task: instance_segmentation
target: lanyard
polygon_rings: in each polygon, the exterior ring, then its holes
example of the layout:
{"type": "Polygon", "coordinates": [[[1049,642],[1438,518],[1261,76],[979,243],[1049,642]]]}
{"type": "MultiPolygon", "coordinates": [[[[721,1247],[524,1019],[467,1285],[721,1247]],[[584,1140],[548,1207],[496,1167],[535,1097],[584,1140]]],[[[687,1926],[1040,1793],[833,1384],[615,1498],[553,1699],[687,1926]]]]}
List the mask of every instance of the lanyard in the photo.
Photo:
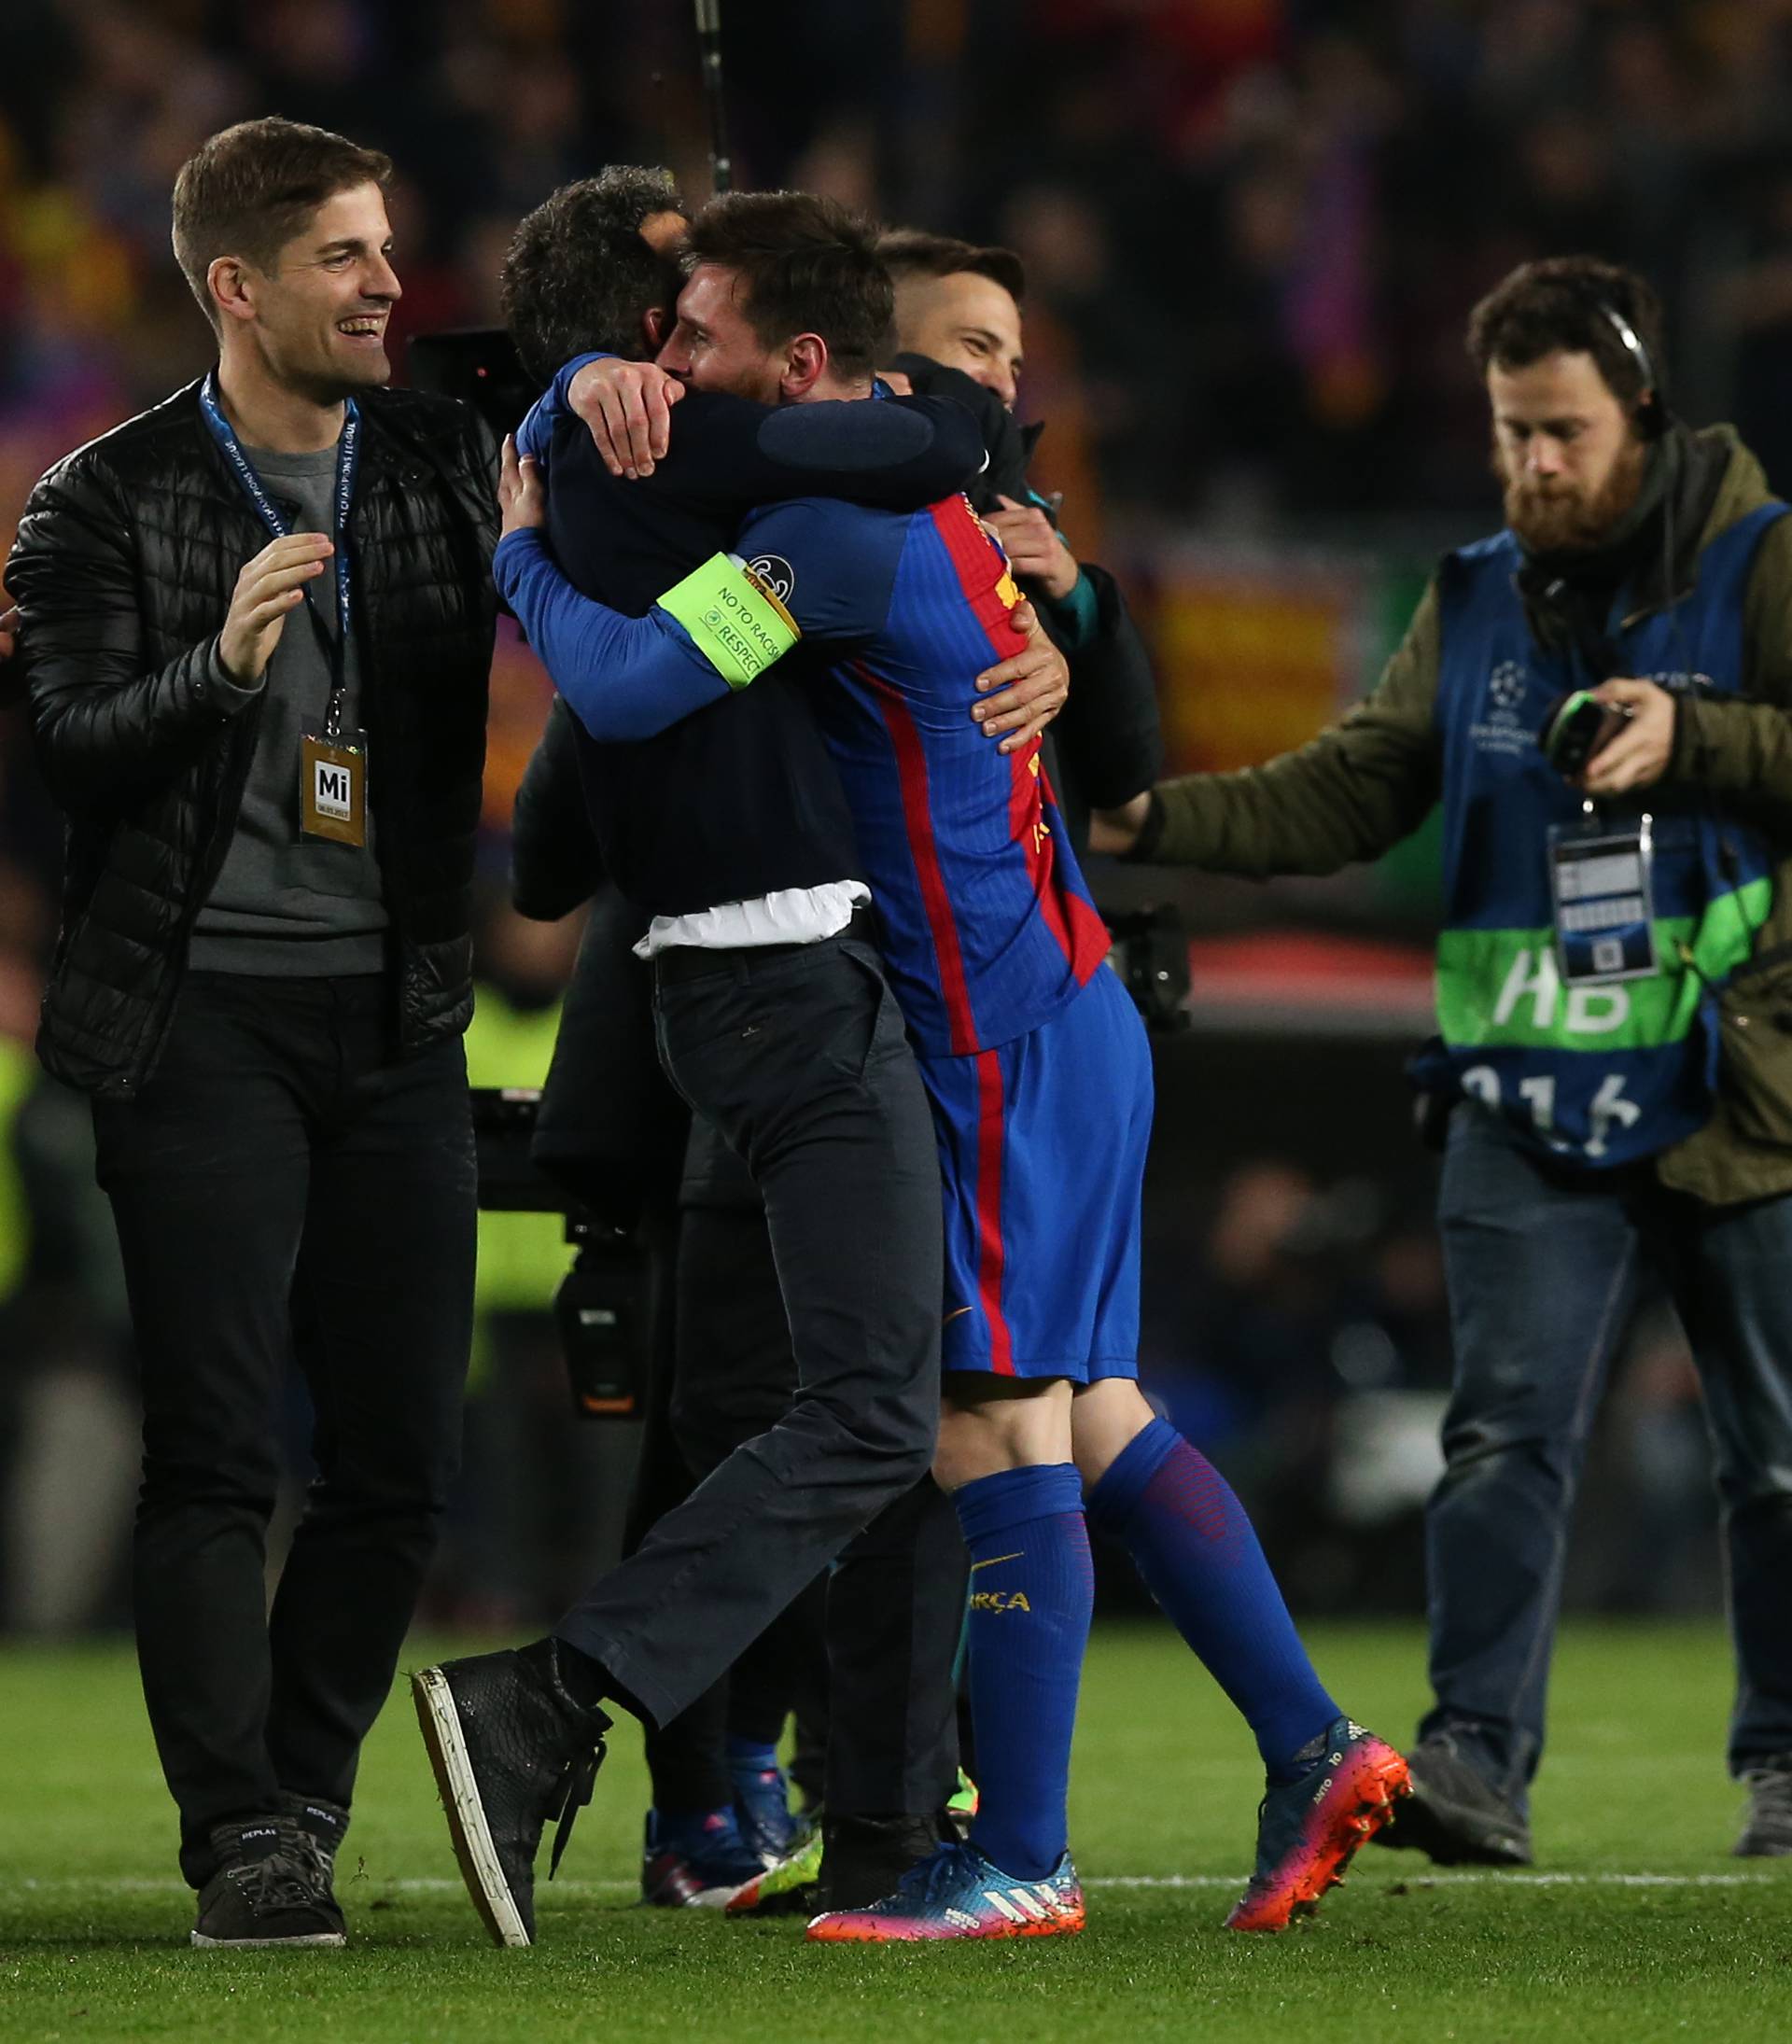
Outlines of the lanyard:
{"type": "MultiPolygon", "coordinates": [[[[317,612],[311,587],[303,589],[307,609],[325,646],[332,679],[325,722],[326,735],[333,739],[340,735],[346,696],[345,662],[351,626],[350,581],[347,533],[357,464],[360,414],[353,398],[346,399],[343,429],[340,441],[335,492],[334,565],[338,630],[333,639],[317,612]]],[[[289,529],[243,448],[219,402],[215,371],[211,371],[200,388],[201,413],[237,480],[269,530],[276,539],[287,536],[289,529]]]]}

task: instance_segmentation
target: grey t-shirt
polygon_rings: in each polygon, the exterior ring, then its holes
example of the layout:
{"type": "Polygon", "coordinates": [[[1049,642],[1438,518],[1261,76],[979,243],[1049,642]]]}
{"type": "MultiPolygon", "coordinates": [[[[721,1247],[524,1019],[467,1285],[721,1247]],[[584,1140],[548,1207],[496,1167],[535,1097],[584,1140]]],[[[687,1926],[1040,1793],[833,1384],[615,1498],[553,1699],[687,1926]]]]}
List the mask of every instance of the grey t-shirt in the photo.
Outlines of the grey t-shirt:
{"type": "MultiPolygon", "coordinates": [[[[301,734],[321,731],[332,680],[329,660],[309,611],[314,605],[332,641],[338,633],[333,559],[312,583],[312,599],[289,614],[262,680],[245,694],[265,693],[254,758],[225,861],[194,926],[188,962],[192,969],[268,976],[346,975],[384,970],[389,924],[373,843],[371,805],[365,847],[302,838],[299,827],[301,734]]],[[[338,449],[295,455],[245,447],[245,452],[294,531],[332,532],[338,449]]],[[[344,730],[361,727],[358,656],[352,637],[345,665],[344,730]]],[[[219,669],[223,687],[236,686],[219,669]]]]}

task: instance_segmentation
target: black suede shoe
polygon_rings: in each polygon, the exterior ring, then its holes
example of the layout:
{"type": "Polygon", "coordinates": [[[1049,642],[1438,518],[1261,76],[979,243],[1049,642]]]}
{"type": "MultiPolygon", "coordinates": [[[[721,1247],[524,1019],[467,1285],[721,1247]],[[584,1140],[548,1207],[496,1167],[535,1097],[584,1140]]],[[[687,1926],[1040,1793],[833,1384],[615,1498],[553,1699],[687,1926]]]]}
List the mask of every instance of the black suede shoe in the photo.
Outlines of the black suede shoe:
{"type": "Polygon", "coordinates": [[[314,1884],[322,1903],[340,1919],[341,1911],[333,1893],[335,1863],[348,1826],[349,1813],[346,1809],[322,1799],[283,1791],[276,1799],[276,1812],[296,1833],[294,1845],[310,1863],[314,1884]]]}
{"type": "Polygon", "coordinates": [[[1412,1793],[1398,1804],[1393,1821],[1375,1835],[1374,1842],[1394,1849],[1417,1849],[1442,1866],[1472,1864],[1519,1868],[1533,1864],[1531,1838],[1525,1816],[1462,1757],[1453,1740],[1445,1732],[1421,1742],[1407,1757],[1412,1793]]]}
{"type": "Polygon", "coordinates": [[[601,1709],[581,1707],[567,1690],[560,1673],[558,1643],[550,1638],[525,1647],[455,1660],[419,1672],[412,1679],[417,1711],[467,1889],[496,1943],[522,1947],[533,1942],[534,1865],[545,1822],[559,1820],[549,1876],[557,1869],[578,1809],[588,1803],[610,1720],[601,1709]]]}
{"type": "Polygon", "coordinates": [[[273,1815],[215,1827],[209,1837],[218,1866],[200,1894],[192,1945],[208,1948],[340,1947],[345,1943],[343,1921],[329,1891],[328,1869],[320,1884],[315,1847],[285,1815],[273,1815]]]}
{"type": "Polygon", "coordinates": [[[1742,1778],[1749,1790],[1749,1802],[1743,1829],[1732,1850],[1735,1856],[1792,1856],[1792,1753],[1768,1757],[1745,1770],[1742,1778]]]}

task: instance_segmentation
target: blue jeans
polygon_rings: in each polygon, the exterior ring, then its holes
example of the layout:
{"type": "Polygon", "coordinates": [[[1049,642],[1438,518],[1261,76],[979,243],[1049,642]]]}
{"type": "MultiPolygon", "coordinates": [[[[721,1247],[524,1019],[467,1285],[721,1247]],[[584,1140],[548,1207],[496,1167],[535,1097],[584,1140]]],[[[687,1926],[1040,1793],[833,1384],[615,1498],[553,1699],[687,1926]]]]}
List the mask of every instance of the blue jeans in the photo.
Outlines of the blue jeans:
{"type": "Polygon", "coordinates": [[[1451,1113],[1439,1206],[1455,1353],[1455,1384],[1443,1432],[1447,1469],[1427,1508],[1431,1677],[1437,1703],[1421,1726],[1421,1738],[1447,1729],[1491,1782],[1522,1807],[1543,1747],[1547,1684],[1571,1508],[1609,1363],[1631,1321],[1645,1264],[1663,1276],[1698,1365],[1718,1491],[1739,1687],[1728,1741],[1732,1771],[1792,1751],[1792,1196],[1716,1209],[1664,1188],[1646,1166],[1609,1174],[1553,1168],[1520,1149],[1492,1114],[1471,1101],[1451,1113]]]}

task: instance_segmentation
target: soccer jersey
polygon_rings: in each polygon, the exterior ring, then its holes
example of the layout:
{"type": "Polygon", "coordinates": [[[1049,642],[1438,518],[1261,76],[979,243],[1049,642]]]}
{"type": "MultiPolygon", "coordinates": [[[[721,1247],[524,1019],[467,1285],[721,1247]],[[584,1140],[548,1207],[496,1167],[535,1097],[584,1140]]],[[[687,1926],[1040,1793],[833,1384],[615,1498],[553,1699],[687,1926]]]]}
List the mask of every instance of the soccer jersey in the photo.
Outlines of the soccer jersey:
{"type": "MultiPolygon", "coordinates": [[[[889,973],[919,1052],[965,1056],[1009,1043],[1067,1007],[1104,960],[1110,941],[1071,850],[1034,743],[1005,755],[972,719],[976,675],[1023,649],[1007,613],[1018,597],[1002,553],[961,496],[906,515],[811,498],[778,504],[749,520],[736,545],[828,669],[812,677],[816,707],[847,796],[861,863],[880,914],[889,973]]],[[[525,531],[505,539],[496,559],[499,586],[586,728],[598,737],[672,721],[729,690],[686,633],[664,609],[629,621],[579,597],[561,578],[540,539],[525,531]]]]}
{"type": "Polygon", "coordinates": [[[774,648],[793,625],[826,671],[810,675],[822,730],[847,793],[863,868],[880,915],[887,969],[913,1038],[933,1113],[944,1182],[946,1255],[944,1364],[946,1369],[1087,1381],[1136,1373],[1140,1198],[1151,1113],[1151,1069],[1141,1021],[1105,960],[1109,941],[1066,840],[1036,743],[1007,755],[973,721],[976,675],[1022,649],[1008,614],[1017,596],[1001,553],[961,497],[905,516],[801,499],[756,514],[737,541],[757,581],[690,578],[703,595],[630,621],[576,595],[533,534],[512,534],[497,550],[497,578],[555,680],[595,736],[615,721],[652,725],[728,695],[730,684],[691,635],[722,628],[774,648]]]}

